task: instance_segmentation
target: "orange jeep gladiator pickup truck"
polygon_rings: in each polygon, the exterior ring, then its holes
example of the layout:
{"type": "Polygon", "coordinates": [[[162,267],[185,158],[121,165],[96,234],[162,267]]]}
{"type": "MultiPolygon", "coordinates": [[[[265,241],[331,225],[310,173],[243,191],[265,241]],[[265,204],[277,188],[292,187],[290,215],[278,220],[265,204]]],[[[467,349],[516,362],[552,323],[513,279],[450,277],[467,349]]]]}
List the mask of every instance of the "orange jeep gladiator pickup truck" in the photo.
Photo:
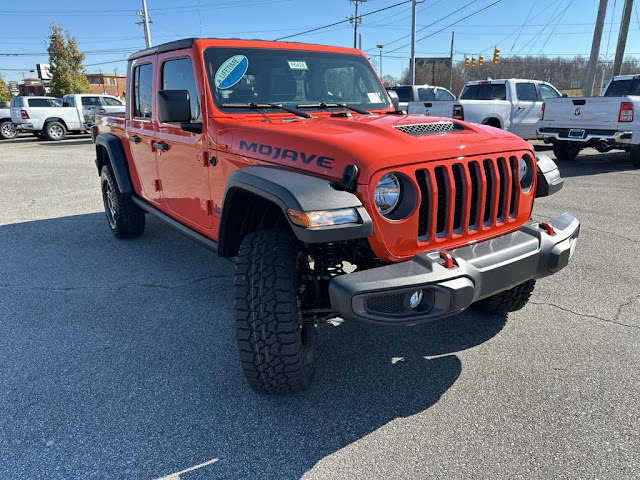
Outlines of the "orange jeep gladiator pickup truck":
{"type": "Polygon", "coordinates": [[[579,233],[579,221],[568,212],[542,223],[530,220],[535,197],[555,193],[564,182],[551,158],[534,153],[531,145],[512,134],[493,128],[450,119],[404,115],[397,111],[363,52],[347,48],[279,42],[218,39],[183,39],[143,50],[129,57],[125,118],[101,115],[92,131],[107,220],[113,235],[122,239],[142,235],[148,213],[236,264],[234,314],[240,360],[249,385],[260,393],[285,393],[307,388],[313,376],[317,324],[335,316],[376,325],[409,325],[457,314],[472,305],[501,314],[524,307],[532,293],[535,281],[567,266],[579,233]]]}

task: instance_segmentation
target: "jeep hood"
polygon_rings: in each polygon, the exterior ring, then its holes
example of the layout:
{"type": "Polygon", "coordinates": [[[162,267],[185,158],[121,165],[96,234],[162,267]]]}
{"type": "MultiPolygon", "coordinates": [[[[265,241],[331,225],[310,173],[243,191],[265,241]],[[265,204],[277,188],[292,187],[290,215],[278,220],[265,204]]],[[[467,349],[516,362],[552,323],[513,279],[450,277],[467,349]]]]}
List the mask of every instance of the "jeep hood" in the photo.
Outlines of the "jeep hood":
{"type": "Polygon", "coordinates": [[[217,143],[224,146],[227,152],[264,162],[305,171],[339,180],[346,165],[354,164],[359,168],[358,183],[367,184],[374,172],[391,167],[425,163],[432,161],[478,155],[489,155],[518,150],[531,150],[530,144],[514,135],[495,128],[444,118],[410,115],[371,114],[348,117],[319,116],[311,119],[278,119],[260,116],[258,120],[230,119],[218,130],[217,143]]]}

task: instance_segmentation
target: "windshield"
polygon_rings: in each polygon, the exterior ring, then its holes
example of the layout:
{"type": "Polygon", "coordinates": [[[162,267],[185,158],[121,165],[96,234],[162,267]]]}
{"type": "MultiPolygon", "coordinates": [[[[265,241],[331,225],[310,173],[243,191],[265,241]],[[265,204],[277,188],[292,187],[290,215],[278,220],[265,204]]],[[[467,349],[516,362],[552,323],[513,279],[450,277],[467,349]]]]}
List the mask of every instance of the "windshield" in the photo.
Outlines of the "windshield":
{"type": "Polygon", "coordinates": [[[292,50],[212,47],[204,50],[204,61],[214,102],[221,111],[255,112],[255,109],[225,108],[225,104],[272,103],[312,110],[327,107],[316,104],[325,103],[329,104],[342,103],[365,110],[377,110],[390,108],[386,93],[366,59],[357,55],[292,50]]]}

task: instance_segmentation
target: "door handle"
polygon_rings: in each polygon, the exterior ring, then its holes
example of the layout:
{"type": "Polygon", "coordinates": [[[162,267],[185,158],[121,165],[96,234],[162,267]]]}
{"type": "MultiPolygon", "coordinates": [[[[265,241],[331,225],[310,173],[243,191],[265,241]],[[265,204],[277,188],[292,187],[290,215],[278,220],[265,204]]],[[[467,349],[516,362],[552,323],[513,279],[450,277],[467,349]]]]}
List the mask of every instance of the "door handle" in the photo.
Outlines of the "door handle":
{"type": "Polygon", "coordinates": [[[169,150],[169,146],[167,143],[163,142],[153,142],[152,146],[156,149],[160,150],[167,151],[169,150]]]}
{"type": "Polygon", "coordinates": [[[128,137],[129,141],[136,143],[140,143],[141,139],[137,135],[133,135],[128,137]]]}
{"type": "Polygon", "coordinates": [[[517,110],[525,110],[525,107],[517,107],[517,110]]]}

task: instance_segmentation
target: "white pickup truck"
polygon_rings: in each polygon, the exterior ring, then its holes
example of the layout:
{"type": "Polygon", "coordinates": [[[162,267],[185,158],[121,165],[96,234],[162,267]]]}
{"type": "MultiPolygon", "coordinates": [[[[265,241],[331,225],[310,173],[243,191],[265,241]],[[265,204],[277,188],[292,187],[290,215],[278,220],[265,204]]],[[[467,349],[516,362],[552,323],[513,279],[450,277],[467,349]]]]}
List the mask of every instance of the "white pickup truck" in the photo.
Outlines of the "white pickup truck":
{"type": "Polygon", "coordinates": [[[11,120],[14,128],[19,131],[30,131],[40,137],[55,141],[65,139],[67,132],[87,132],[93,124],[96,113],[113,113],[124,112],[124,105],[117,98],[104,95],[89,95],[72,94],[66,95],[62,99],[54,97],[22,96],[11,98],[10,110],[11,120]],[[113,103],[120,103],[114,106],[113,103]]]}
{"type": "MultiPolygon", "coordinates": [[[[483,124],[506,130],[528,140],[536,138],[536,125],[541,113],[543,102],[550,98],[557,98],[562,96],[555,87],[544,81],[520,79],[501,79],[497,80],[471,81],[466,84],[458,100],[451,103],[450,113],[443,115],[449,117],[474,123],[483,124]]],[[[409,106],[409,113],[420,114],[425,109],[417,102],[411,102],[409,106]]],[[[440,108],[447,109],[444,103],[440,108]]]]}
{"type": "Polygon", "coordinates": [[[450,91],[443,87],[434,86],[425,84],[426,85],[397,85],[390,87],[386,87],[387,91],[395,91],[398,95],[398,110],[404,111],[410,113],[409,108],[409,104],[417,104],[421,109],[420,114],[424,114],[434,116],[441,116],[450,117],[452,113],[452,108],[455,97],[450,91]]]}
{"type": "Polygon", "coordinates": [[[0,140],[11,139],[17,137],[17,132],[13,126],[10,115],[10,108],[9,102],[0,101],[0,140]]]}
{"type": "Polygon", "coordinates": [[[545,102],[542,115],[537,128],[538,138],[552,143],[556,157],[561,160],[574,160],[583,148],[592,147],[603,153],[613,149],[630,150],[631,161],[635,167],[640,167],[640,119],[636,113],[640,111],[640,75],[623,75],[614,77],[608,84],[602,96],[553,99],[545,102]]]}

